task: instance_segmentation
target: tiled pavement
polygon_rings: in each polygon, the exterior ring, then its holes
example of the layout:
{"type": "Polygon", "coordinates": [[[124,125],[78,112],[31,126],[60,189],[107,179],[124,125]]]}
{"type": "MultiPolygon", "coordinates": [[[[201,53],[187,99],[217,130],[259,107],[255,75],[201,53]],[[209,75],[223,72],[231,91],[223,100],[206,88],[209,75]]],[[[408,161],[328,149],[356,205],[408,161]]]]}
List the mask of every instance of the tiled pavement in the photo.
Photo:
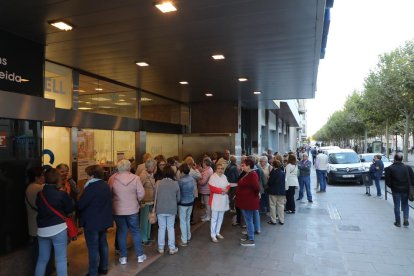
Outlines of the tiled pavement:
{"type": "Polygon", "coordinates": [[[138,274],[141,275],[288,275],[414,275],[414,220],[410,219],[411,226],[398,228],[393,225],[393,208],[390,196],[387,201],[365,196],[365,187],[357,185],[336,185],[327,187],[327,193],[314,194],[314,203],[300,202],[297,206],[297,214],[286,215],[285,225],[268,225],[262,217],[262,233],[256,237],[256,246],[247,248],[240,246],[238,241],[241,231],[240,227],[232,227],[230,214],[225,218],[222,233],[225,239],[216,244],[209,241],[209,224],[204,224],[195,232],[190,246],[179,250],[177,255],[170,256],[165,254],[138,274]]]}
{"type": "MultiPolygon", "coordinates": [[[[393,208],[391,196],[386,200],[365,196],[365,187],[357,185],[329,185],[326,193],[320,194],[313,193],[314,204],[297,201],[297,213],[286,215],[284,225],[268,225],[262,216],[262,233],[256,237],[256,246],[248,248],[240,246],[238,240],[241,235],[241,228],[231,226],[231,214],[227,213],[221,233],[226,238],[217,244],[210,242],[209,223],[197,224],[190,246],[179,249],[178,254],[171,256],[167,254],[161,255],[156,252],[156,243],[151,247],[143,247],[150,259],[142,264],[137,264],[132,247],[129,251],[129,261],[127,265],[120,265],[113,251],[113,232],[108,235],[110,247],[110,270],[108,275],[164,275],[172,276],[193,275],[331,275],[414,275],[414,220],[410,219],[410,228],[396,228],[393,224],[393,208]]],[[[70,275],[85,275],[87,271],[87,251],[82,237],[70,245],[68,255],[70,275]]],[[[314,171],[311,182],[315,183],[314,171]]],[[[375,195],[375,187],[371,192],[375,195]]]]}

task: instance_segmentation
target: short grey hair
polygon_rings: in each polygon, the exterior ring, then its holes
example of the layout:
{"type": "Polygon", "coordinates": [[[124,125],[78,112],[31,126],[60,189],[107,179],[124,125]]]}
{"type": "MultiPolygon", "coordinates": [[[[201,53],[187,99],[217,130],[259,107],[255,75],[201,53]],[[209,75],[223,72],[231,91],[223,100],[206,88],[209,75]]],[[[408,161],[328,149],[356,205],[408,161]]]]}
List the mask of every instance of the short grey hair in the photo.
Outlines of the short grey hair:
{"type": "Polygon", "coordinates": [[[121,172],[129,171],[131,166],[131,162],[129,160],[125,159],[120,159],[122,160],[118,161],[117,166],[118,171],[121,172]]]}
{"type": "Polygon", "coordinates": [[[263,161],[268,162],[268,160],[267,156],[260,156],[260,161],[263,161]]]}
{"type": "Polygon", "coordinates": [[[156,168],[156,161],[153,159],[149,159],[147,160],[146,160],[145,164],[145,168],[147,169],[152,168],[156,168]]]}

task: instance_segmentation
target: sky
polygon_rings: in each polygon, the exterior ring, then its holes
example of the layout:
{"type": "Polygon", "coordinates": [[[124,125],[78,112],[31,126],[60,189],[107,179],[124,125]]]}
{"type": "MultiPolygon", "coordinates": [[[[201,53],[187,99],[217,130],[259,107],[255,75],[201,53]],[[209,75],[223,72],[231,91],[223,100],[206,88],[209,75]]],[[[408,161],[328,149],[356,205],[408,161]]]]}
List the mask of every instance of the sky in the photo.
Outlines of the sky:
{"type": "Polygon", "coordinates": [[[330,115],[336,111],[342,109],[347,97],[355,90],[362,90],[364,81],[370,70],[375,68],[379,55],[390,51],[402,45],[408,40],[414,39],[414,0],[335,0],[331,13],[331,20],[326,50],[325,58],[320,60],[317,83],[317,90],[315,94],[315,99],[307,100],[307,114],[308,136],[312,135],[326,123],[330,115]]]}

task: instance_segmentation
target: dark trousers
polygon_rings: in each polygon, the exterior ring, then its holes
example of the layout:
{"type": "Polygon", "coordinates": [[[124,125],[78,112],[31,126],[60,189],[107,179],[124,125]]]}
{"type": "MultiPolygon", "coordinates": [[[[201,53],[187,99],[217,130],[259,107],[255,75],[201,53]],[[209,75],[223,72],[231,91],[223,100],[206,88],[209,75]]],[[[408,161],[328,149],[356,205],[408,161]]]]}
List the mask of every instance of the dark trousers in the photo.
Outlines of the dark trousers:
{"type": "Polygon", "coordinates": [[[289,211],[295,212],[295,198],[294,200],[295,192],[295,186],[289,186],[289,188],[286,192],[286,210],[289,211]]]}

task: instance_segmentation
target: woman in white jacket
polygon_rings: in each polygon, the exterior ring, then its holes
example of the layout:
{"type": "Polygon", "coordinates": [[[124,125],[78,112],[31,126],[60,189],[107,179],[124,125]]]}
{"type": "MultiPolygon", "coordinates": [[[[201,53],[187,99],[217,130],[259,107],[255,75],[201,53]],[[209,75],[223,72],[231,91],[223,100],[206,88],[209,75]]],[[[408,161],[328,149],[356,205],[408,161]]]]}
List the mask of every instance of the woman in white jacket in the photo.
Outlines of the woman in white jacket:
{"type": "Polygon", "coordinates": [[[288,157],[288,163],[285,168],[286,176],[285,189],[286,187],[286,212],[289,213],[295,213],[295,202],[294,198],[295,194],[295,189],[299,186],[298,177],[298,169],[296,156],[292,154],[291,153],[288,157]]]}

